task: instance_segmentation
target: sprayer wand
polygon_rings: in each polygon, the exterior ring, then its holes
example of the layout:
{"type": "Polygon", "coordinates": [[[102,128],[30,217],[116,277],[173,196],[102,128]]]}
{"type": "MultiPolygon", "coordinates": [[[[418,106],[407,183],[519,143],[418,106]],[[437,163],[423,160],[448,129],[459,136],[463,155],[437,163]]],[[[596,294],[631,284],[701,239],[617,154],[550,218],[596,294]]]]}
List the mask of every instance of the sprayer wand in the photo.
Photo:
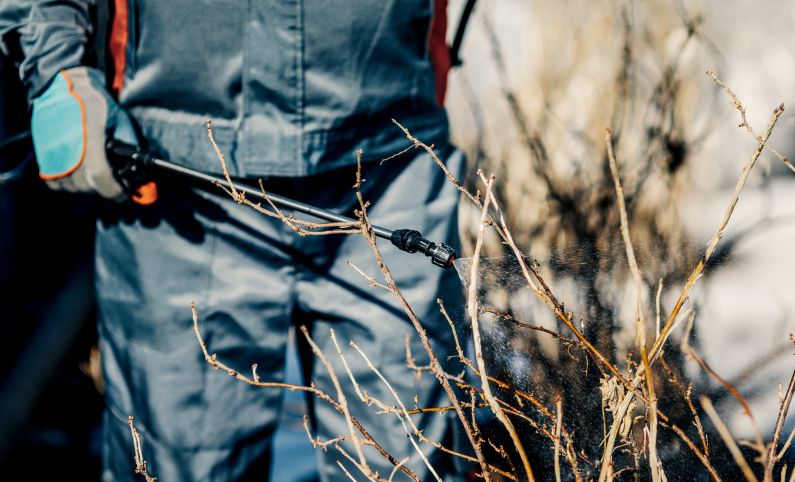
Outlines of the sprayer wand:
{"type": "MultiPolygon", "coordinates": [[[[107,154],[113,168],[116,179],[129,193],[134,193],[138,187],[150,181],[152,166],[173,173],[214,184],[225,183],[220,178],[172,163],[140,148],[111,140],[106,147],[107,154]]],[[[408,253],[421,253],[430,258],[434,265],[444,268],[450,268],[457,257],[453,248],[443,243],[438,244],[426,239],[417,230],[405,229],[391,230],[372,224],[373,233],[378,237],[390,240],[394,246],[408,253]]],[[[268,198],[277,206],[309,215],[324,220],[332,222],[355,223],[354,219],[278,195],[269,193],[268,198]]],[[[245,185],[235,185],[237,189],[255,198],[261,196],[261,192],[245,185]]]]}

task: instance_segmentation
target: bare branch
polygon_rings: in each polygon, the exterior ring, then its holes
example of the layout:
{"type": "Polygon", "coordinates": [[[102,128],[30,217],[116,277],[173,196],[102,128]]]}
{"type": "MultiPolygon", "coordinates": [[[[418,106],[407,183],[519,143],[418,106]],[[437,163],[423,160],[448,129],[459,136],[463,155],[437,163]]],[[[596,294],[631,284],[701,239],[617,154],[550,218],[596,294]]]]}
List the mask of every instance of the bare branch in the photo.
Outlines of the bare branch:
{"type": "MultiPolygon", "coordinates": [[[[780,409],[778,414],[773,437],[770,448],[768,450],[768,455],[765,466],[764,482],[772,482],[773,478],[773,471],[775,463],[782,459],[792,438],[791,435],[781,452],[777,453],[779,440],[795,391],[795,370],[792,375],[784,397],[781,403],[780,409]]],[[[795,428],[792,433],[795,434],[795,428]]]]}
{"type": "Polygon", "coordinates": [[[746,479],[752,482],[759,482],[754,474],[725,424],[723,422],[714,408],[711,401],[703,395],[700,399],[703,408],[717,429],[730,451],[737,464],[741,469],[746,479]]]}
{"type": "Polygon", "coordinates": [[[443,388],[454,407],[481,467],[481,473],[486,482],[491,482],[491,477],[479,443],[475,437],[472,428],[464,412],[430,343],[425,330],[414,312],[398,287],[377,246],[375,236],[372,230],[372,226],[367,215],[367,205],[363,199],[361,192],[361,150],[357,157],[358,161],[357,170],[356,195],[360,206],[359,215],[362,226],[362,233],[372,250],[378,266],[384,276],[386,283],[396,298],[413,325],[429,358],[434,376],[443,388]]]}
{"type": "MultiPolygon", "coordinates": [[[[362,471],[369,478],[372,474],[362,450],[361,444],[356,436],[351,414],[348,408],[347,400],[335,372],[334,368],[311,337],[305,326],[301,326],[300,329],[315,355],[319,358],[328,373],[337,393],[337,399],[342,409],[354,448],[358,457],[358,463],[362,471]]],[[[340,351],[341,357],[349,374],[351,373],[340,351]]],[[[333,330],[331,330],[331,335],[333,338],[333,330]]]]}
{"type": "Polygon", "coordinates": [[[147,462],[143,456],[140,435],[134,425],[134,416],[128,416],[128,423],[131,433],[134,448],[135,474],[144,476],[146,482],[156,482],[157,479],[149,474],[147,470],[147,462]]]}
{"type": "Polygon", "coordinates": [[[505,415],[491,391],[486,372],[485,364],[482,353],[479,324],[478,296],[479,276],[479,257],[485,231],[488,209],[492,196],[491,192],[493,181],[493,177],[486,182],[486,192],[483,204],[478,234],[470,270],[470,278],[467,308],[471,323],[473,343],[475,350],[475,359],[480,372],[481,384],[485,397],[492,411],[508,432],[522,461],[526,477],[531,482],[535,480],[528,456],[518,435],[512,423],[505,415]]]}

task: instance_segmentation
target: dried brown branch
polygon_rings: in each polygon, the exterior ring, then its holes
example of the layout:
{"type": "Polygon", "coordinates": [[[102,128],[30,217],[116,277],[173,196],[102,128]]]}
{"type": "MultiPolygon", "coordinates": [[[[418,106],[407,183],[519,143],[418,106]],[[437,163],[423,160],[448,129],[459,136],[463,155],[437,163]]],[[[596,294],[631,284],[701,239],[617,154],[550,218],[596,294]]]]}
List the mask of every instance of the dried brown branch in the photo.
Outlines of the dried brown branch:
{"type": "Polygon", "coordinates": [[[642,295],[643,282],[641,273],[637,263],[629,231],[628,218],[624,196],[619,174],[616,159],[613,150],[612,132],[609,128],[605,130],[604,139],[610,171],[613,179],[620,218],[620,229],[623,239],[625,247],[627,260],[636,285],[636,301],[637,315],[640,343],[645,343],[645,325],[643,324],[642,295]]]}
{"type": "MultiPolygon", "coordinates": [[[[776,463],[783,458],[791,438],[782,450],[778,453],[778,443],[795,391],[795,370],[792,375],[780,407],[775,426],[774,433],[770,448],[768,450],[768,456],[765,463],[764,482],[773,482],[773,470],[776,463]]],[[[792,433],[795,434],[795,428],[792,433]]]]}
{"type": "Polygon", "coordinates": [[[656,308],[655,338],[660,336],[660,330],[661,322],[660,324],[661,312],[661,302],[660,302],[664,284],[662,279],[660,279],[658,285],[655,304],[656,308]]]}
{"type": "MultiPolygon", "coordinates": [[[[308,416],[304,415],[302,424],[308,439],[314,448],[319,448],[327,452],[328,447],[335,445],[339,442],[352,440],[349,436],[339,436],[323,441],[318,437],[313,437],[310,429],[308,416]]],[[[373,446],[369,440],[360,438],[359,440],[360,444],[373,446]]]]}
{"type": "Polygon", "coordinates": [[[458,359],[465,365],[471,368],[473,368],[472,362],[466,357],[460,344],[458,336],[457,331],[452,320],[447,312],[441,299],[437,299],[437,305],[439,306],[440,312],[448,323],[452,333],[458,359]]]}
{"type": "Polygon", "coordinates": [[[556,406],[557,420],[555,428],[554,447],[554,466],[556,482],[561,482],[560,465],[559,459],[560,455],[560,441],[562,425],[562,401],[559,397],[556,401],[556,406]]]}
{"type": "Polygon", "coordinates": [[[753,482],[758,482],[757,478],[751,469],[728,429],[721,419],[711,402],[707,397],[703,396],[700,399],[702,406],[713,423],[729,449],[736,463],[741,469],[746,480],[753,482]]]}
{"type": "MultiPolygon", "coordinates": [[[[474,411],[477,406],[488,406],[506,427],[521,457],[524,451],[511,421],[524,420],[540,433],[555,443],[555,474],[557,481],[561,478],[559,460],[560,452],[575,459],[571,467],[576,474],[576,457],[582,457],[591,467],[595,466],[584,453],[577,455],[562,419],[562,400],[556,400],[557,414],[553,414],[540,400],[529,394],[523,394],[510,383],[501,382],[488,374],[483,357],[483,348],[477,341],[474,362],[465,356],[453,323],[440,301],[440,310],[447,320],[453,333],[458,357],[464,366],[462,375],[454,376],[444,370],[435,355],[424,329],[396,285],[380,255],[367,213],[367,204],[361,196],[361,164],[359,164],[355,188],[359,207],[357,213],[358,221],[350,224],[342,223],[317,224],[295,219],[282,212],[272,201],[261,184],[262,197],[269,209],[252,202],[236,189],[224,166],[224,172],[229,186],[220,186],[239,203],[248,205],[261,212],[279,219],[300,235],[309,234],[362,234],[369,243],[384,278],[383,282],[352,266],[371,286],[390,290],[396,297],[414,326],[429,357],[429,366],[418,366],[407,342],[406,351],[407,367],[416,373],[431,371],[450,398],[452,405],[439,407],[416,407],[408,411],[385,378],[373,367],[398,401],[400,408],[374,399],[358,386],[332,333],[332,339],[357,394],[366,403],[375,405],[384,413],[392,413],[399,417],[409,438],[414,442],[412,435],[446,453],[480,465],[481,475],[488,481],[491,473],[514,480],[519,479],[514,472],[506,472],[487,462],[481,451],[483,440],[475,422],[474,411]],[[475,457],[454,451],[426,438],[413,424],[410,415],[424,413],[440,413],[455,410],[475,451],[475,457]],[[525,401],[550,419],[549,424],[527,416],[525,401]],[[460,402],[450,382],[470,391],[472,403],[460,402]],[[480,377],[481,389],[466,384],[463,375],[468,369],[480,377]],[[504,401],[491,392],[490,383],[510,393],[504,401]],[[471,410],[471,424],[465,411],[471,410]]],[[[451,183],[481,210],[481,220],[471,276],[470,301],[475,298],[471,287],[476,284],[476,268],[481,250],[483,233],[487,226],[492,226],[517,259],[528,285],[541,300],[550,307],[556,318],[575,335],[572,339],[563,337],[560,333],[510,319],[520,326],[550,335],[570,346],[576,345],[581,347],[602,373],[610,373],[614,382],[625,389],[625,395],[616,402],[612,429],[616,427],[616,435],[624,417],[632,418],[633,398],[646,402],[647,444],[653,479],[660,482],[665,476],[656,452],[657,423],[675,432],[701,461],[715,480],[720,480],[708,459],[709,453],[705,435],[692,403],[689,392],[679,381],[675,382],[692,413],[703,447],[702,453],[680,428],[659,410],[652,372],[653,363],[659,358],[666,369],[665,360],[661,358],[663,346],[681,318],[682,307],[724,232],[748,175],[762,150],[766,148],[778,155],[766,142],[784,106],[775,111],[764,136],[757,136],[745,121],[745,109],[736,101],[746,128],[757,140],[759,145],[751,160],[746,166],[735,189],[735,194],[717,232],[700,261],[689,277],[676,304],[662,327],[660,300],[663,286],[661,279],[657,289],[656,308],[657,318],[654,345],[647,351],[645,313],[642,306],[643,282],[629,234],[629,217],[627,211],[633,212],[631,199],[625,201],[609,131],[605,136],[610,168],[616,191],[616,200],[627,257],[636,289],[639,360],[629,359],[629,367],[621,370],[616,363],[614,353],[604,351],[599,342],[590,343],[588,338],[592,338],[590,328],[586,332],[585,321],[575,322],[573,314],[566,311],[542,277],[537,264],[528,262],[519,250],[507,225],[493,188],[494,179],[487,180],[479,173],[487,187],[485,197],[467,191],[436,155],[432,148],[412,136],[409,131],[395,122],[413,144],[394,156],[398,156],[412,149],[423,148],[444,171],[451,183]]],[[[356,435],[354,428],[360,428],[351,416],[348,426],[351,432],[324,442],[316,441],[323,449],[333,445],[369,478],[383,480],[376,474],[371,473],[361,455],[358,460],[343,451],[344,443],[378,446],[367,437],[356,435]]],[[[549,168],[542,139],[535,139],[525,124],[525,134],[530,134],[526,141],[538,158],[537,164],[548,178],[550,189],[558,189],[555,173],[549,168]]],[[[625,471],[638,469],[638,441],[622,438],[623,446],[619,446],[616,451],[624,450],[635,457],[635,467],[615,467],[615,473],[607,457],[602,459],[602,470],[608,480],[625,471]]],[[[206,347],[202,346],[207,362],[219,369],[223,369],[233,376],[242,376],[207,353],[206,347]]],[[[479,339],[478,318],[486,311],[476,306],[475,310],[469,310],[474,332],[479,339]]],[[[779,428],[772,448],[765,456],[775,458],[780,432],[779,428]]],[[[582,200],[571,197],[570,202],[584,201],[579,206],[586,210],[595,201],[591,199],[582,200]]],[[[393,460],[394,469],[390,481],[397,470],[401,470],[406,461],[393,460]]],[[[528,480],[533,480],[533,475],[523,456],[523,463],[528,480]]],[[[223,164],[223,158],[213,139],[209,124],[210,138],[223,164]]],[[[261,382],[253,369],[253,384],[268,383],[261,382]]],[[[492,445],[496,452],[506,456],[503,448],[492,445]]],[[[627,184],[627,193],[632,193],[633,184],[630,180],[627,184]]],[[[605,445],[608,454],[612,454],[614,447],[605,445]]],[[[639,251],[640,259],[646,264],[643,251],[639,251]]],[[[310,392],[315,387],[301,387],[310,392]]],[[[341,405],[343,416],[347,408],[341,405]]],[[[715,77],[720,86],[726,87],[715,77]]],[[[346,470],[348,477],[353,478],[346,470]]]]}
{"type": "Polygon", "coordinates": [[[424,372],[432,370],[430,364],[426,365],[417,365],[415,357],[413,355],[411,348],[411,341],[410,337],[407,333],[404,339],[405,345],[406,366],[419,378],[424,372]]]}
{"type": "Polygon", "coordinates": [[[724,234],[729,221],[739,200],[740,195],[750,174],[764,147],[764,143],[770,136],[779,118],[784,110],[784,105],[782,104],[774,110],[766,129],[750,160],[746,163],[738,180],[732,197],[716,232],[710,241],[704,254],[688,278],[660,334],[650,352],[650,359],[653,361],[659,353],[668,336],[679,313],[693,286],[700,277],[703,270],[724,234]]]}
{"type": "MultiPolygon", "coordinates": [[[[510,457],[507,452],[502,445],[498,446],[493,443],[490,439],[487,439],[488,444],[496,451],[498,455],[500,455],[507,465],[511,474],[516,474],[517,472],[515,467],[510,457]]],[[[519,480],[515,475],[513,479],[519,480]]]]}
{"type": "Polygon", "coordinates": [[[259,183],[262,198],[268,203],[272,210],[264,209],[260,203],[253,202],[246,197],[244,191],[238,190],[229,174],[224,156],[214,138],[211,120],[206,120],[206,126],[209,139],[215,151],[221,165],[224,177],[228,183],[225,187],[221,182],[214,183],[227,194],[237,203],[246,205],[267,216],[279,219],[288,226],[300,236],[313,235],[356,234],[360,233],[361,229],[358,222],[331,222],[317,223],[296,219],[283,213],[276,205],[268,195],[261,179],[259,183]]]}
{"type": "Polygon", "coordinates": [[[509,322],[523,328],[547,334],[556,339],[565,346],[577,347],[587,351],[584,345],[575,339],[570,339],[553,330],[548,329],[542,326],[525,323],[516,319],[511,315],[496,310],[492,308],[482,308],[481,313],[488,313],[501,320],[509,322]]]}
{"type": "Polygon", "coordinates": [[[744,412],[751,422],[755,432],[757,448],[763,446],[761,431],[748,403],[736,387],[722,377],[709,366],[697,353],[689,343],[688,339],[692,328],[692,317],[680,344],[682,352],[693,360],[711,377],[719,382],[740,404],[743,408],[744,412]]]}
{"type": "Polygon", "coordinates": [[[128,425],[130,429],[134,448],[135,474],[144,476],[146,482],[156,482],[157,479],[149,474],[147,468],[147,462],[143,456],[140,435],[134,424],[134,416],[128,416],[128,425]]]}
{"type": "MultiPolygon", "coordinates": [[[[342,410],[358,460],[358,465],[363,473],[368,477],[372,476],[372,471],[369,467],[363,452],[361,443],[355,433],[352,417],[348,408],[347,399],[334,369],[329,361],[311,337],[305,326],[301,326],[300,329],[316,357],[318,357],[328,373],[337,393],[337,400],[342,410]]],[[[346,369],[353,380],[353,377],[340,351],[340,354],[346,369]]],[[[333,337],[333,330],[330,335],[333,337]]]]}
{"type": "MultiPolygon", "coordinates": [[[[431,445],[441,451],[470,462],[477,463],[478,461],[475,457],[462,453],[446,447],[437,441],[430,439],[423,434],[421,430],[414,434],[424,443],[431,445]]],[[[492,472],[497,474],[510,480],[518,482],[518,478],[510,472],[505,471],[489,463],[489,467],[492,472]]],[[[488,404],[483,404],[484,408],[488,404]]],[[[411,413],[411,410],[406,413],[411,413]]]]}
{"type": "Polygon", "coordinates": [[[713,71],[707,69],[706,74],[730,96],[731,102],[741,115],[741,123],[737,126],[745,129],[749,133],[761,144],[778,158],[795,174],[795,168],[788,158],[767,143],[767,138],[763,138],[757,134],[748,122],[746,115],[746,110],[731,88],[727,86],[724,82],[719,79],[713,71]]]}
{"type": "MultiPolygon", "coordinates": [[[[355,459],[339,444],[335,444],[334,448],[339,452],[361,472],[366,478],[372,482],[386,482],[377,472],[373,472],[369,467],[363,465],[355,459]]],[[[353,480],[355,480],[342,464],[338,459],[338,464],[345,472],[347,476],[353,480]]]]}
{"type": "MultiPolygon", "coordinates": [[[[648,391],[647,418],[648,422],[647,433],[647,442],[652,479],[655,482],[663,482],[666,478],[657,451],[657,398],[654,388],[653,379],[646,346],[646,326],[643,314],[642,298],[643,288],[642,276],[637,263],[629,231],[627,211],[624,196],[617,165],[612,145],[612,132],[606,128],[604,137],[609,165],[614,184],[620,219],[620,228],[624,243],[629,266],[635,282],[636,296],[636,312],[637,342],[641,357],[648,391]]],[[[609,465],[611,455],[609,453],[603,463],[609,465]]],[[[620,420],[614,419],[613,423],[618,424],[620,420]]]]}
{"type": "Polygon", "coordinates": [[[741,386],[755,378],[761,370],[768,366],[778,358],[790,353],[792,344],[788,342],[784,342],[779,345],[768,352],[761,355],[750,363],[737,374],[732,377],[731,384],[735,386],[741,386]]]}
{"type": "Polygon", "coordinates": [[[707,438],[705,434],[701,420],[691,398],[691,386],[685,388],[680,378],[676,375],[668,364],[662,355],[658,359],[668,375],[670,381],[680,394],[683,399],[686,403],[693,418],[693,422],[696,427],[702,444],[704,455],[709,456],[709,446],[707,438]]]}
{"type": "Polygon", "coordinates": [[[480,336],[478,301],[479,258],[486,226],[486,219],[490,202],[492,197],[491,192],[493,181],[493,177],[486,182],[486,191],[481,216],[478,235],[470,269],[470,278],[467,308],[471,323],[473,343],[475,351],[475,359],[480,372],[481,384],[485,397],[492,411],[508,432],[521,459],[527,480],[531,482],[535,480],[528,456],[518,435],[511,421],[506,416],[491,391],[482,352],[480,336]]]}
{"type": "Polygon", "coordinates": [[[445,163],[440,159],[431,146],[427,145],[412,135],[407,128],[406,128],[393,118],[392,122],[404,132],[409,140],[413,143],[413,148],[421,148],[429,154],[437,165],[441,168],[446,175],[450,183],[454,185],[458,190],[462,194],[477,206],[480,206],[480,200],[475,196],[470,193],[447,167],[445,163]]]}
{"type": "Polygon", "coordinates": [[[361,150],[357,155],[358,162],[355,189],[360,208],[358,214],[362,227],[362,233],[371,248],[378,266],[382,273],[387,284],[413,325],[428,356],[435,377],[442,387],[454,407],[480,465],[482,475],[487,482],[491,481],[489,470],[480,446],[480,442],[476,439],[471,425],[459,402],[458,397],[450,384],[444,371],[430,343],[425,330],[411,307],[398,287],[377,246],[375,236],[372,230],[372,226],[367,215],[367,205],[363,199],[361,192],[361,150]]]}
{"type": "Polygon", "coordinates": [[[338,466],[348,478],[349,479],[353,482],[358,482],[350,473],[341,462],[340,460],[337,460],[337,464],[338,466]]]}
{"type": "Polygon", "coordinates": [[[354,341],[350,341],[350,345],[355,349],[364,360],[368,368],[375,373],[386,387],[397,403],[400,408],[400,412],[395,412],[402,424],[410,442],[430,472],[438,482],[442,481],[435,469],[430,463],[425,455],[417,444],[412,435],[418,433],[418,429],[409,415],[405,406],[397,393],[389,382],[378,369],[374,366],[366,355],[357,345],[354,341]]]}
{"type": "Polygon", "coordinates": [[[391,291],[389,287],[382,283],[378,281],[375,277],[368,275],[350,261],[349,260],[345,263],[358,273],[365,279],[366,279],[371,287],[375,287],[385,289],[391,291]]]}
{"type": "MultiPolygon", "coordinates": [[[[195,307],[195,303],[191,303],[191,308],[193,320],[193,329],[206,362],[214,368],[225,372],[230,376],[250,385],[265,388],[275,388],[301,391],[309,393],[332,406],[339,414],[344,414],[343,408],[339,402],[323,391],[314,386],[304,386],[280,382],[261,381],[256,373],[256,369],[252,369],[252,377],[246,376],[219,360],[215,354],[210,354],[201,335],[198,324],[198,313],[195,307]]],[[[355,417],[351,417],[351,422],[369,445],[373,446],[380,455],[394,466],[398,466],[399,462],[376,441],[355,417]]],[[[419,477],[405,466],[401,466],[400,470],[406,474],[412,481],[419,482],[419,477]]]]}
{"type": "MultiPolygon", "coordinates": [[[[551,410],[535,397],[530,394],[525,392],[506,382],[491,376],[487,376],[489,382],[497,386],[501,389],[510,392],[512,396],[519,400],[523,400],[531,404],[536,409],[538,413],[547,418],[551,424],[557,425],[558,420],[551,410]]],[[[572,437],[563,424],[562,429],[562,436],[566,443],[567,450],[566,454],[573,470],[576,480],[580,480],[580,473],[578,465],[576,461],[576,456],[569,457],[569,449],[573,455],[573,441],[572,437]]],[[[496,400],[504,407],[511,410],[513,414],[537,427],[536,421],[528,417],[518,409],[500,399],[495,397],[496,400]]],[[[483,390],[468,383],[464,382],[459,384],[474,393],[482,394],[483,390]]],[[[546,432],[541,428],[540,432],[554,441],[551,432],[546,432]]],[[[480,373],[474,366],[470,366],[473,372],[476,376],[480,377],[480,373]]],[[[486,402],[477,406],[489,406],[486,402]]]]}
{"type": "MultiPolygon", "coordinates": [[[[494,223],[490,224],[512,251],[520,267],[522,273],[530,289],[546,304],[550,307],[555,315],[575,336],[582,345],[587,348],[588,352],[605,367],[623,384],[629,389],[632,389],[615,365],[602,354],[583,334],[574,323],[573,314],[565,312],[563,305],[558,300],[544,280],[537,266],[533,264],[528,265],[524,256],[514,241],[511,233],[507,226],[503,215],[497,200],[492,196],[492,204],[498,215],[499,224],[494,223]],[[538,285],[533,279],[538,280],[538,285]]],[[[480,170],[479,175],[484,183],[488,183],[480,170]]]]}
{"type": "MultiPolygon", "coordinates": [[[[717,232],[710,241],[704,254],[688,278],[675,304],[654,344],[649,352],[649,363],[653,364],[672,330],[682,307],[687,299],[692,288],[700,277],[703,270],[724,234],[729,221],[738,202],[741,193],[750,174],[764,147],[764,143],[769,138],[776,123],[783,112],[784,106],[782,104],[774,110],[765,132],[751,158],[745,165],[737,182],[734,193],[719,225],[717,232]]],[[[625,401],[621,406],[622,417],[629,408],[634,391],[628,393],[625,401]]],[[[632,385],[637,387],[644,378],[644,370],[642,366],[633,380],[632,385]]],[[[607,477],[607,465],[603,465],[600,474],[599,482],[604,482],[607,477]]],[[[612,452],[612,446],[606,444],[604,453],[607,458],[608,450],[612,452]]]]}
{"type": "Polygon", "coordinates": [[[222,166],[224,176],[228,183],[232,198],[238,203],[242,203],[245,194],[238,192],[233,182],[232,181],[227,169],[224,155],[215,141],[212,128],[212,120],[208,119],[205,123],[209,139],[220,162],[222,166]]]}

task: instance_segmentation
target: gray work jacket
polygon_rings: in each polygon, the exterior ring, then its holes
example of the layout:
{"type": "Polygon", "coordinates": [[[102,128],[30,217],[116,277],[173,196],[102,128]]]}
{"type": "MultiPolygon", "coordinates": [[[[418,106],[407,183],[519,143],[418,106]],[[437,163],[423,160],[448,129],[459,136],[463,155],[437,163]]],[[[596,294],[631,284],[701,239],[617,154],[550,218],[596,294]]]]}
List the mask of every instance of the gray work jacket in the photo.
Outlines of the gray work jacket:
{"type": "MultiPolygon", "coordinates": [[[[136,120],[150,148],[180,164],[215,173],[220,166],[206,135],[205,121],[212,118],[215,138],[226,155],[232,176],[304,176],[355,163],[355,149],[362,147],[365,160],[382,158],[407,146],[405,135],[390,122],[394,117],[427,143],[444,143],[448,137],[447,116],[435,97],[435,73],[430,59],[429,36],[434,10],[433,0],[116,0],[108,30],[111,71],[108,84],[136,120]]],[[[0,29],[16,31],[24,60],[19,71],[31,98],[41,93],[58,70],[85,64],[91,35],[97,27],[92,19],[92,0],[1,0],[0,29]]]]}

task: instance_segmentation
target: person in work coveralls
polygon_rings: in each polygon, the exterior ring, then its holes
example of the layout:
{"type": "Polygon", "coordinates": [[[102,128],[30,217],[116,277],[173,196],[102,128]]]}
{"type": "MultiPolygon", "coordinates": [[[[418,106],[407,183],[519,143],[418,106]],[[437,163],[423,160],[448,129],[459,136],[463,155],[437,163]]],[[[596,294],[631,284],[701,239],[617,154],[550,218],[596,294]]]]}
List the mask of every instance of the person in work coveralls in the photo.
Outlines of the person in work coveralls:
{"type": "MultiPolygon", "coordinates": [[[[95,0],[2,0],[0,16],[6,48],[19,52],[19,71],[32,107],[31,129],[41,177],[56,189],[98,193],[103,201],[96,234],[96,285],[106,406],[103,431],[103,481],[133,480],[133,448],[127,416],[134,415],[151,473],[164,481],[266,480],[282,390],[253,387],[211,367],[204,360],[192,329],[190,303],[195,300],[209,352],[246,374],[256,362],[261,381],[282,381],[290,326],[306,325],[342,380],[352,411],[377,441],[426,481],[433,478],[412,447],[397,417],[359,404],[328,334],[333,327],[362,389],[388,404],[395,403],[386,388],[347,345],[353,339],[392,383],[408,407],[449,406],[441,386],[429,376],[418,381],[406,367],[404,336],[411,333],[413,353],[421,364],[425,353],[409,321],[390,292],[372,287],[345,263],[349,260],[368,274],[380,274],[363,236],[297,236],[286,224],[234,203],[221,190],[163,176],[157,180],[158,200],[149,206],[129,201],[112,176],[104,149],[107,136],[144,146],[175,163],[212,174],[223,172],[207,136],[205,121],[212,118],[214,134],[233,178],[254,181],[260,177],[269,191],[350,216],[357,206],[354,189],[357,148],[363,148],[363,197],[370,202],[369,216],[377,225],[417,229],[429,238],[457,246],[457,192],[423,149],[412,149],[383,163],[377,162],[410,146],[405,134],[390,122],[393,117],[436,151],[456,176],[463,174],[464,155],[450,144],[446,111],[441,107],[450,57],[444,42],[446,0],[259,0],[113,0],[108,23],[99,23],[93,15],[95,0]],[[91,44],[96,32],[106,32],[109,60],[104,72],[91,65],[91,44]]],[[[449,327],[439,315],[436,298],[461,296],[454,271],[436,268],[422,255],[407,255],[382,242],[384,258],[443,361],[455,350],[449,327]]],[[[327,403],[314,399],[310,405],[312,430],[322,441],[349,433],[344,418],[327,403]]],[[[458,423],[453,413],[416,415],[415,419],[426,437],[451,447],[458,423]]],[[[336,464],[339,459],[356,478],[363,477],[336,449],[318,450],[321,481],[348,480],[336,464]]],[[[306,379],[336,398],[334,387],[323,365],[305,356],[306,379]]],[[[454,478],[453,462],[430,444],[420,444],[442,479],[454,478]]],[[[394,467],[369,447],[364,447],[370,467],[387,479],[394,467]]],[[[58,239],[70,233],[53,233],[51,256],[70,256],[58,250],[58,239]]],[[[137,201],[152,201],[151,191],[137,201]]],[[[407,480],[399,470],[394,480],[407,480]]]]}

